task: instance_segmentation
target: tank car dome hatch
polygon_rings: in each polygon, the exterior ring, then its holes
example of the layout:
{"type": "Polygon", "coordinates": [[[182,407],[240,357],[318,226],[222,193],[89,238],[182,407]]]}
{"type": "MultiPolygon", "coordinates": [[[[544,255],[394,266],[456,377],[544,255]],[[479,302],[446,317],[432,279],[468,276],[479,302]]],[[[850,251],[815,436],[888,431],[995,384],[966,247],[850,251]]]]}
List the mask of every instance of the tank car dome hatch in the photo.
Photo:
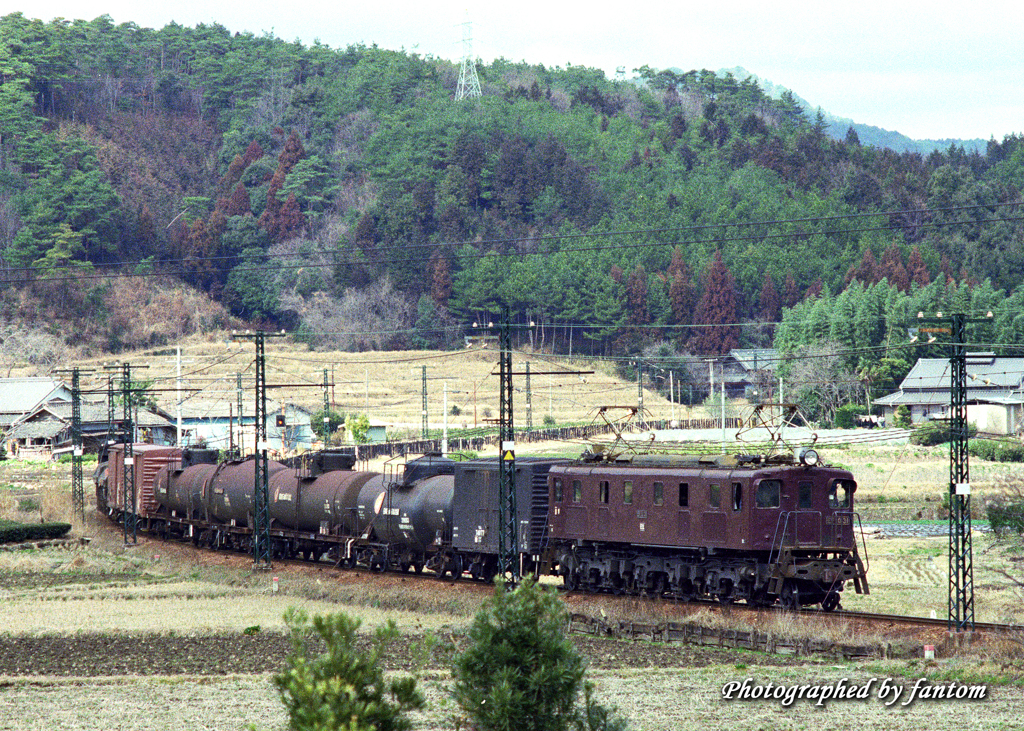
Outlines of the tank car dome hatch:
{"type": "Polygon", "coordinates": [[[211,465],[217,464],[219,460],[219,451],[215,449],[207,449],[189,448],[182,451],[182,461],[181,468],[185,469],[191,466],[200,464],[211,465]]]}
{"type": "Polygon", "coordinates": [[[431,453],[410,461],[405,466],[402,483],[407,486],[417,481],[430,477],[440,475],[453,475],[456,461],[437,453],[431,453]]]}

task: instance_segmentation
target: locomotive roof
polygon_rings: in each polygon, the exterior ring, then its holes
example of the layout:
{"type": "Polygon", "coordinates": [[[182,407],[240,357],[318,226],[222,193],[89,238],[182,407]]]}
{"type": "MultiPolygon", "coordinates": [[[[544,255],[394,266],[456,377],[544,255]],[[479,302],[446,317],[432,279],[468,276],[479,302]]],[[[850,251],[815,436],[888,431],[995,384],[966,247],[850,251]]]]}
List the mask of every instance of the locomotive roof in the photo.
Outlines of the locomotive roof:
{"type": "Polygon", "coordinates": [[[592,466],[625,467],[644,469],[711,469],[750,470],[771,468],[800,467],[804,466],[791,454],[764,455],[736,454],[637,454],[612,456],[588,454],[576,464],[584,464],[592,466]]]}

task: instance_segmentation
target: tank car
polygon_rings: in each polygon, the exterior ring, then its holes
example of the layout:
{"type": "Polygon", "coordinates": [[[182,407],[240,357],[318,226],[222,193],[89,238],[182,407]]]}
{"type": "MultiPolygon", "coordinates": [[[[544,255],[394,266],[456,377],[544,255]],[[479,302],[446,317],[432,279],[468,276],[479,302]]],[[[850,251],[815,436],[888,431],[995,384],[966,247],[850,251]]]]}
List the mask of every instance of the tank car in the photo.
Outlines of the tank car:
{"type": "Polygon", "coordinates": [[[767,605],[780,600],[789,607],[820,603],[826,611],[834,610],[848,581],[860,593],[868,593],[867,575],[855,542],[853,500],[856,484],[849,471],[820,466],[812,452],[799,461],[793,457],[645,455],[622,459],[600,458],[552,468],[549,475],[553,568],[568,589],[671,595],[684,600],[700,597],[767,605]]]}

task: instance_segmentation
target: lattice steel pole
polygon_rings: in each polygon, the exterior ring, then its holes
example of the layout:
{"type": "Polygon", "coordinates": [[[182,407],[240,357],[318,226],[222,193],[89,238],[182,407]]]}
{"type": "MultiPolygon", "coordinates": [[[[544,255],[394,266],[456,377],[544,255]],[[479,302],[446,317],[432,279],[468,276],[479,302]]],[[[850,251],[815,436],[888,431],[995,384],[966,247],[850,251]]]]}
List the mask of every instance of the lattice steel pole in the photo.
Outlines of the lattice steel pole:
{"type": "Polygon", "coordinates": [[[124,461],[124,543],[129,544],[129,532],[132,544],[137,544],[137,521],[136,487],[133,448],[133,432],[131,386],[131,365],[126,362],[122,366],[123,431],[122,438],[124,461]]]}
{"type": "Polygon", "coordinates": [[[532,398],[531,383],[530,362],[525,362],[525,385],[526,399],[527,421],[526,426],[527,432],[531,431],[533,427],[532,418],[532,398]]]}
{"type": "Polygon", "coordinates": [[[499,332],[500,362],[499,456],[499,572],[513,585],[520,580],[518,526],[518,516],[516,500],[514,439],[511,319],[509,308],[505,306],[502,310],[499,332]]]}
{"type": "Polygon", "coordinates": [[[80,371],[76,366],[72,372],[72,421],[71,425],[72,447],[72,492],[73,512],[78,514],[83,524],[85,520],[83,474],[83,450],[81,420],[81,404],[80,371]]]}
{"type": "Polygon", "coordinates": [[[324,380],[323,384],[324,388],[323,398],[324,398],[323,426],[324,430],[324,448],[327,449],[330,445],[330,410],[328,370],[325,368],[323,372],[324,380]]]}
{"type": "Polygon", "coordinates": [[[266,425],[267,420],[266,387],[265,338],[284,334],[257,331],[232,334],[233,339],[253,339],[256,345],[255,374],[255,462],[254,477],[252,541],[254,564],[256,569],[270,569],[272,554],[269,525],[268,448],[266,425]]]}
{"type": "Polygon", "coordinates": [[[238,450],[239,457],[244,456],[244,446],[243,442],[244,436],[243,403],[242,374],[237,373],[236,379],[238,418],[239,427],[238,450]]]}
{"type": "Polygon", "coordinates": [[[973,573],[968,445],[968,427],[966,407],[966,319],[963,313],[952,314],[950,355],[951,373],[950,447],[949,577],[949,629],[958,631],[975,630],[974,610],[973,573]]]}
{"type": "Polygon", "coordinates": [[[422,432],[421,436],[423,440],[427,440],[429,435],[428,420],[428,402],[427,379],[427,365],[422,366],[422,432]]]}
{"type": "Polygon", "coordinates": [[[115,419],[115,400],[113,384],[114,376],[112,372],[108,376],[107,403],[107,442],[106,447],[114,443],[115,419]]]}
{"type": "Polygon", "coordinates": [[[637,374],[638,396],[638,424],[641,429],[645,428],[644,407],[643,384],[643,357],[637,357],[637,374]]]}
{"type": "Polygon", "coordinates": [[[254,514],[253,539],[254,563],[259,567],[271,568],[271,555],[269,535],[269,511],[268,464],[266,424],[267,414],[266,401],[265,340],[264,333],[258,331],[255,335],[256,349],[256,390],[255,405],[256,427],[256,457],[254,495],[254,514]]]}
{"type": "Polygon", "coordinates": [[[964,313],[952,313],[947,321],[940,311],[935,318],[925,318],[923,313],[918,313],[918,321],[924,323],[938,323],[940,327],[920,327],[919,332],[924,334],[941,333],[950,335],[950,475],[948,488],[949,504],[949,584],[948,627],[950,631],[974,631],[975,625],[971,510],[971,489],[969,473],[966,368],[966,325],[970,323],[991,322],[992,312],[985,318],[968,319],[964,313]]]}

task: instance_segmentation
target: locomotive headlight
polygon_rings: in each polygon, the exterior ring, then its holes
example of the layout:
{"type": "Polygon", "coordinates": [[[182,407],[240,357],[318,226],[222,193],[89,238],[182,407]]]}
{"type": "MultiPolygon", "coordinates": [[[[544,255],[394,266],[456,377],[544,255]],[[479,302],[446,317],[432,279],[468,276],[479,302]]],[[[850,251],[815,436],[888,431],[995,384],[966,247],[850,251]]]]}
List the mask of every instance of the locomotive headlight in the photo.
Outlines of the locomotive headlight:
{"type": "Polygon", "coordinates": [[[801,464],[811,467],[818,465],[820,460],[818,453],[814,450],[809,448],[802,448],[798,454],[798,458],[801,464]]]}

